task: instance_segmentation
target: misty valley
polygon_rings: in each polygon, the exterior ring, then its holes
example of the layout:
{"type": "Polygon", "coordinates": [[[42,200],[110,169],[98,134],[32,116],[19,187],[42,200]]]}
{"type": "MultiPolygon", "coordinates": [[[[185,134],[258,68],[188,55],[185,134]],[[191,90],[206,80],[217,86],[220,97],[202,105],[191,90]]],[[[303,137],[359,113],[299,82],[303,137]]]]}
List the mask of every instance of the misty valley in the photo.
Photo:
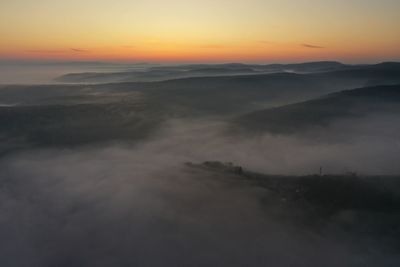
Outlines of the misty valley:
{"type": "Polygon", "coordinates": [[[40,65],[42,69],[61,74],[49,80],[39,80],[24,76],[24,82],[1,82],[0,90],[0,265],[21,267],[128,266],[400,266],[400,62],[387,62],[376,64],[344,64],[337,62],[324,61],[293,64],[111,64],[96,62],[62,66],[72,72],[57,71],[60,65],[40,65]]]}

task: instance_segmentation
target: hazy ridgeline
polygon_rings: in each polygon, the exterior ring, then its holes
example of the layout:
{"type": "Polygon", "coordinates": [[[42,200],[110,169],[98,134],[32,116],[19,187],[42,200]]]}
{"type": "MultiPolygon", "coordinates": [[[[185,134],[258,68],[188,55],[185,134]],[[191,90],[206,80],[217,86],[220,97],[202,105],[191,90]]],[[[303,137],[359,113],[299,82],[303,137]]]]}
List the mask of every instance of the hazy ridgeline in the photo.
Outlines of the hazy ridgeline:
{"type": "Polygon", "coordinates": [[[246,65],[240,64],[169,66],[146,66],[139,70],[125,69],[110,73],[82,74],[67,75],[57,79],[78,84],[21,85],[1,85],[0,90],[0,257],[2,266],[399,266],[400,208],[400,165],[399,115],[400,107],[400,65],[396,63],[354,66],[330,62],[289,65],[246,65]]]}

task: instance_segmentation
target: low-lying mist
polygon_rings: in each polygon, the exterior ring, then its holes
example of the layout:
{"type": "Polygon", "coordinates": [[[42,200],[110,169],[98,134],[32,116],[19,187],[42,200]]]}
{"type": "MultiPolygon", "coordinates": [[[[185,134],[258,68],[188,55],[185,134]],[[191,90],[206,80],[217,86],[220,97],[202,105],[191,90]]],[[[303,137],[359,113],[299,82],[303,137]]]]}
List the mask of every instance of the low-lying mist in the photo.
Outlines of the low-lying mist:
{"type": "Polygon", "coordinates": [[[0,84],[47,84],[54,83],[54,79],[62,75],[73,72],[83,73],[88,72],[100,71],[106,74],[107,73],[117,71],[125,71],[129,69],[142,69],[142,67],[133,64],[129,65],[97,62],[55,62],[44,62],[18,61],[12,62],[4,61],[0,61],[0,84]]]}
{"type": "Polygon", "coordinates": [[[400,154],[400,145],[393,134],[397,127],[393,118],[380,118],[367,121],[338,123],[330,128],[296,136],[271,135],[243,136],[227,133],[226,122],[204,120],[198,121],[171,120],[155,135],[145,142],[133,144],[121,143],[69,149],[39,149],[15,153],[0,160],[0,256],[3,266],[216,266],[371,266],[381,265],[395,266],[400,260],[395,254],[383,254],[373,240],[362,248],[350,237],[337,235],[337,230],[330,229],[320,233],[311,231],[287,220],[282,220],[276,211],[263,205],[263,198],[270,193],[265,189],[240,183],[231,176],[193,169],[183,164],[188,161],[197,163],[209,160],[232,162],[247,169],[265,173],[298,175],[316,173],[322,165],[324,172],[335,173],[354,171],[367,174],[399,174],[400,168],[396,162],[400,154]],[[353,125],[353,129],[347,131],[348,139],[343,140],[343,125],[353,125]],[[388,125],[394,126],[385,132],[373,130],[388,125]]]}
{"type": "Polygon", "coordinates": [[[176,164],[187,162],[200,162],[211,160],[234,163],[255,171],[272,174],[303,175],[315,173],[322,167],[329,174],[341,174],[347,172],[357,172],[368,175],[399,175],[400,167],[393,163],[400,155],[400,141],[397,134],[400,128],[396,122],[397,116],[381,115],[375,115],[366,118],[341,120],[328,127],[319,127],[311,128],[306,131],[289,135],[260,134],[250,135],[233,134],[228,131],[233,129],[224,122],[218,121],[196,120],[189,121],[179,120],[172,120],[166,123],[164,128],[148,142],[135,147],[135,151],[142,153],[137,157],[143,159],[151,158],[153,159],[162,158],[161,162],[170,162],[176,164]]]}

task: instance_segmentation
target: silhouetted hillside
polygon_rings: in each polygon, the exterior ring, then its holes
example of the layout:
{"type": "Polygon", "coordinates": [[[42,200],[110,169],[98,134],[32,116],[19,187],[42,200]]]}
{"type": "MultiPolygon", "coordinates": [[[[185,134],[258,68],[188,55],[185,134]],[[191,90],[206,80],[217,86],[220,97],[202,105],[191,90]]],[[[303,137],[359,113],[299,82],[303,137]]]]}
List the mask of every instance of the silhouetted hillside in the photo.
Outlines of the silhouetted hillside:
{"type": "Polygon", "coordinates": [[[358,118],[377,113],[382,113],[400,115],[400,85],[394,85],[390,86],[379,86],[349,90],[331,94],[317,99],[285,106],[253,112],[239,118],[236,122],[248,131],[269,131],[279,133],[290,133],[317,126],[327,126],[336,120],[347,118],[358,118]]]}
{"type": "Polygon", "coordinates": [[[26,148],[32,146],[57,146],[55,147],[83,145],[101,142],[109,142],[119,140],[136,140],[148,137],[151,132],[159,126],[163,117],[161,108],[153,109],[148,107],[146,102],[132,99],[128,101],[121,101],[113,102],[65,105],[42,105],[10,107],[4,107],[0,108],[0,153],[25,144],[26,148]]]}

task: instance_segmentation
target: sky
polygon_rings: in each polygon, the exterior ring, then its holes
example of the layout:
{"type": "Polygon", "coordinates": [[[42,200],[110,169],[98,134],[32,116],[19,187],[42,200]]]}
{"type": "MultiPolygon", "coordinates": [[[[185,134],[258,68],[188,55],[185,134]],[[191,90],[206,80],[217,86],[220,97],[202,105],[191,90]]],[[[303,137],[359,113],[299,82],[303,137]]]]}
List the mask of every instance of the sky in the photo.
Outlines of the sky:
{"type": "Polygon", "coordinates": [[[291,62],[318,60],[338,60],[351,63],[361,63],[400,60],[400,0],[394,0],[197,0],[26,0],[0,0],[0,59],[47,60],[100,60],[142,62],[291,62]]]}

